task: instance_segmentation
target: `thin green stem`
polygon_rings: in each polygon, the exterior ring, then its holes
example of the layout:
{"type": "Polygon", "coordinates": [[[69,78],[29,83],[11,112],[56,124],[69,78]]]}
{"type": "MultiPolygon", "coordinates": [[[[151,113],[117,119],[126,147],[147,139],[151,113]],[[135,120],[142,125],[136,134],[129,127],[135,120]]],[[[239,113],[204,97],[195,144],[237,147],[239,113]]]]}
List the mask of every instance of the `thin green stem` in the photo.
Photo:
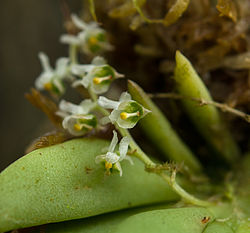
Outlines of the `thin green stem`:
{"type": "MultiPolygon", "coordinates": [[[[173,171],[171,177],[167,175],[164,171],[159,172],[161,173],[156,173],[158,174],[165,180],[174,191],[178,194],[187,202],[195,205],[202,206],[209,206],[212,204],[211,203],[204,201],[198,199],[188,193],[178,185],[175,178],[176,174],[176,171],[173,171]]],[[[130,140],[130,147],[133,152],[133,155],[139,159],[144,163],[147,168],[152,168],[156,167],[156,165],[143,151],[137,144],[133,138],[128,130],[120,127],[117,123],[114,123],[115,127],[118,132],[124,137],[128,137],[130,140]]],[[[97,105],[96,110],[97,110],[105,116],[109,116],[110,112],[102,107],[97,105]]],[[[93,101],[97,102],[97,96],[90,88],[89,90],[89,94],[93,101]]]]}
{"type": "Polygon", "coordinates": [[[124,129],[120,127],[116,124],[115,125],[116,129],[120,132],[121,135],[125,137],[126,135],[130,140],[130,146],[132,150],[133,151],[134,151],[133,155],[140,159],[147,167],[155,167],[156,165],[142,150],[137,144],[134,140],[133,138],[127,129],[124,129]]]}
{"type": "MultiPolygon", "coordinates": [[[[94,102],[97,102],[98,98],[99,97],[95,94],[97,93],[94,93],[92,89],[90,88],[92,87],[88,88],[89,94],[91,98],[94,102]]],[[[99,109],[100,111],[100,108],[99,109]]]]}
{"type": "Polygon", "coordinates": [[[160,174],[161,177],[168,183],[171,188],[177,193],[187,202],[195,205],[207,207],[207,206],[211,206],[213,204],[210,202],[201,200],[195,197],[188,193],[180,186],[179,185],[176,181],[175,177],[177,172],[173,171],[171,176],[169,177],[166,173],[162,172],[160,174]]]}
{"type": "Polygon", "coordinates": [[[77,52],[78,48],[77,45],[70,45],[69,50],[69,55],[71,63],[72,64],[77,64],[78,62],[77,56],[77,52]]]}

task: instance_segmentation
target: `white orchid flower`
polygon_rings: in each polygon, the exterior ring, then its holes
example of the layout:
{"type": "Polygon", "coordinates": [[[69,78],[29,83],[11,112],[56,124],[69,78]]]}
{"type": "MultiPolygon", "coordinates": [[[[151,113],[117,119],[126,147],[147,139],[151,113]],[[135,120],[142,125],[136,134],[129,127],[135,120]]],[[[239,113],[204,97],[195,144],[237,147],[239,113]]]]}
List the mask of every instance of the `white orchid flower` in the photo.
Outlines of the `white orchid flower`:
{"type": "Polygon", "coordinates": [[[120,162],[125,159],[128,160],[133,166],[133,162],[132,160],[127,154],[129,143],[129,138],[127,137],[123,137],[120,142],[119,145],[119,152],[116,153],[115,150],[116,146],[118,142],[118,139],[116,131],[113,131],[113,137],[107,153],[102,155],[97,156],[95,160],[97,164],[98,163],[104,162],[106,170],[107,170],[109,173],[111,169],[119,170],[120,176],[122,176],[122,170],[120,162]]]}
{"type": "Polygon", "coordinates": [[[69,59],[67,58],[60,58],[56,61],[56,65],[55,69],[52,69],[50,65],[48,56],[45,53],[41,52],[38,54],[43,70],[39,77],[35,80],[35,85],[38,90],[46,90],[50,91],[55,94],[60,95],[61,95],[65,92],[65,88],[62,81],[70,76],[68,70],[69,59]]]}
{"type": "Polygon", "coordinates": [[[76,35],[63,35],[60,37],[60,41],[67,44],[74,45],[81,47],[83,51],[87,54],[95,54],[102,51],[107,50],[112,50],[113,46],[112,45],[108,43],[105,30],[99,27],[97,23],[95,22],[86,23],[80,19],[77,15],[73,14],[71,16],[72,20],[76,27],[78,27],[81,31],[76,35]]]}
{"type": "Polygon", "coordinates": [[[89,112],[97,105],[90,100],[88,99],[83,101],[78,105],[73,104],[64,100],[61,101],[59,105],[59,110],[56,114],[60,116],[65,119],[63,119],[62,125],[64,129],[68,130],[69,133],[75,136],[81,136],[87,133],[93,129],[96,128],[97,124],[97,119],[94,114],[89,114],[89,112]]]}
{"type": "Polygon", "coordinates": [[[107,117],[109,118],[103,118],[102,122],[104,123],[104,124],[109,122],[114,123],[112,124],[117,123],[119,127],[127,129],[132,128],[136,125],[137,122],[147,114],[151,112],[145,108],[137,102],[131,99],[131,97],[129,93],[125,92],[123,92],[120,97],[119,101],[115,101],[107,99],[106,97],[100,96],[98,100],[98,104],[102,107],[108,109],[113,109],[112,113],[107,117]]]}
{"type": "Polygon", "coordinates": [[[91,64],[87,65],[73,65],[72,68],[72,73],[82,78],[72,83],[73,87],[75,87],[81,85],[85,87],[86,88],[91,88],[92,91],[97,94],[101,94],[107,92],[111,83],[116,79],[122,77],[124,77],[124,75],[118,73],[115,69],[108,65],[105,59],[99,56],[97,56],[92,60],[91,64]]]}

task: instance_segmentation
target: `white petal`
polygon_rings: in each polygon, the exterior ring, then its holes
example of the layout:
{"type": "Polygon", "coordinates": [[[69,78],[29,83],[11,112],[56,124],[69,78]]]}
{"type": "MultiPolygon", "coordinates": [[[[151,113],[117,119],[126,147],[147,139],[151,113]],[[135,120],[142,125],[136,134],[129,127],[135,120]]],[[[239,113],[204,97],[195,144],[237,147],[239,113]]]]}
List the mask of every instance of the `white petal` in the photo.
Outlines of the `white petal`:
{"type": "Polygon", "coordinates": [[[105,158],[108,163],[110,163],[114,164],[118,162],[119,160],[119,156],[115,153],[111,152],[107,152],[106,154],[106,158],[105,158]]]}
{"type": "Polygon", "coordinates": [[[118,161],[115,165],[116,169],[119,171],[120,175],[121,177],[123,173],[121,166],[119,162],[118,161]]]}
{"type": "Polygon", "coordinates": [[[110,121],[113,123],[117,121],[120,117],[120,115],[121,111],[119,110],[115,110],[117,109],[113,110],[109,116],[110,121]]]}
{"type": "Polygon", "coordinates": [[[108,151],[110,152],[114,152],[116,146],[118,142],[118,139],[117,134],[115,130],[113,130],[113,137],[110,145],[108,151]]]}
{"type": "Polygon", "coordinates": [[[80,45],[81,42],[77,36],[76,36],[65,34],[66,35],[62,35],[60,38],[60,42],[62,43],[76,45],[80,45]]]}
{"type": "Polygon", "coordinates": [[[92,61],[91,63],[97,66],[101,66],[102,65],[107,64],[107,62],[104,58],[100,56],[96,56],[92,61]]]}
{"type": "Polygon", "coordinates": [[[95,93],[99,95],[104,93],[108,91],[109,90],[109,86],[111,85],[94,85],[93,82],[91,84],[93,85],[91,85],[94,92],[95,93]]]}
{"type": "Polygon", "coordinates": [[[106,160],[106,155],[98,155],[97,157],[96,155],[95,162],[98,163],[102,162],[106,160]]]}
{"type": "Polygon", "coordinates": [[[73,65],[71,69],[71,70],[73,74],[81,76],[86,75],[86,73],[88,73],[92,71],[92,69],[96,66],[92,65],[73,65]]]}
{"type": "Polygon", "coordinates": [[[39,52],[38,56],[39,56],[40,61],[44,71],[47,72],[47,71],[52,72],[53,69],[52,69],[50,65],[48,56],[44,53],[43,52],[39,52]]]}
{"type": "Polygon", "coordinates": [[[96,104],[91,100],[89,99],[85,99],[87,100],[83,100],[80,104],[80,105],[82,108],[82,114],[87,114],[94,108],[96,104]]]}
{"type": "Polygon", "coordinates": [[[109,43],[107,42],[99,42],[99,45],[104,49],[110,51],[114,50],[115,47],[109,43]]]}
{"type": "Polygon", "coordinates": [[[44,89],[44,85],[47,83],[51,82],[52,76],[53,78],[53,73],[51,72],[44,72],[36,79],[35,83],[35,87],[39,90],[43,90],[44,89]]]}
{"type": "Polygon", "coordinates": [[[148,113],[153,112],[149,110],[143,107],[142,106],[143,110],[143,113],[142,117],[146,116],[148,113]]]}
{"type": "Polygon", "coordinates": [[[66,75],[67,71],[67,67],[69,62],[69,59],[67,58],[59,58],[56,63],[56,71],[55,71],[57,75],[61,78],[62,78],[66,75]]]}
{"type": "Polygon", "coordinates": [[[59,109],[63,111],[64,112],[74,114],[85,114],[82,112],[84,112],[82,107],[71,103],[67,101],[63,100],[61,100],[61,102],[59,104],[59,109]]]}
{"type": "Polygon", "coordinates": [[[79,28],[83,30],[84,30],[89,26],[75,14],[72,14],[71,17],[74,24],[79,28]]]}
{"type": "Polygon", "coordinates": [[[74,88],[78,86],[83,85],[82,80],[77,80],[72,83],[72,87],[74,87],[74,88]]]}
{"type": "Polygon", "coordinates": [[[65,89],[61,81],[60,82],[58,78],[54,78],[56,79],[53,79],[53,83],[57,88],[59,90],[60,94],[63,94],[65,91],[65,89]]]}
{"type": "Polygon", "coordinates": [[[107,117],[104,117],[100,119],[100,123],[101,125],[105,125],[109,123],[110,123],[110,121],[109,117],[105,116],[107,117]]]}
{"type": "Polygon", "coordinates": [[[116,70],[115,72],[115,77],[117,78],[121,78],[125,77],[125,75],[117,72],[116,70]]]}
{"type": "Polygon", "coordinates": [[[83,77],[82,81],[82,85],[86,88],[88,88],[89,87],[91,82],[92,82],[93,76],[92,77],[91,73],[88,73],[87,75],[83,77]]]}
{"type": "Polygon", "coordinates": [[[98,105],[99,105],[104,108],[110,109],[114,109],[118,108],[119,104],[120,104],[120,102],[107,99],[106,97],[100,96],[98,100],[98,105]]]}
{"type": "Polygon", "coordinates": [[[70,115],[70,116],[65,117],[62,123],[64,129],[66,129],[70,132],[69,133],[75,136],[81,136],[85,134],[85,132],[81,131],[77,131],[74,129],[74,125],[77,121],[78,117],[74,115],[70,115]]]}
{"type": "Polygon", "coordinates": [[[129,161],[131,165],[134,165],[134,163],[131,157],[129,156],[125,156],[125,158],[124,159],[129,161]]]}
{"type": "Polygon", "coordinates": [[[129,129],[133,128],[136,124],[138,122],[131,122],[127,120],[123,120],[119,117],[121,116],[119,116],[116,122],[117,122],[117,123],[120,127],[125,129],[129,129]]]}
{"type": "Polygon", "coordinates": [[[56,115],[62,117],[60,118],[64,118],[68,116],[69,116],[69,114],[63,111],[58,111],[57,110],[56,115]]]}
{"type": "Polygon", "coordinates": [[[120,97],[119,101],[121,102],[130,101],[131,99],[131,95],[127,92],[123,92],[120,97]]]}
{"type": "Polygon", "coordinates": [[[120,142],[119,144],[120,160],[118,161],[122,161],[125,157],[127,153],[129,144],[130,141],[128,137],[123,137],[120,142]]]}

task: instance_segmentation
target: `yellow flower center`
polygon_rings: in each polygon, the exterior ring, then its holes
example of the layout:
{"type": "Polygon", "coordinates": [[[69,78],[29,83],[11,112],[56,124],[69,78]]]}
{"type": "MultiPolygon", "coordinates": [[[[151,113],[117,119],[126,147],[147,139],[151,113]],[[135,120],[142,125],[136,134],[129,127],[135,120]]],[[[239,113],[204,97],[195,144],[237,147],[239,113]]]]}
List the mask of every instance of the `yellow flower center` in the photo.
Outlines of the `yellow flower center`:
{"type": "Polygon", "coordinates": [[[44,84],[44,89],[49,91],[52,90],[52,83],[48,82],[49,83],[44,84]]]}
{"type": "Polygon", "coordinates": [[[92,45],[96,45],[98,42],[98,40],[94,37],[90,37],[89,39],[89,43],[92,45]]]}
{"type": "Polygon", "coordinates": [[[104,81],[109,80],[113,79],[112,78],[112,77],[110,74],[109,76],[101,77],[97,77],[93,78],[93,83],[98,85],[99,84],[104,81]]]}
{"type": "Polygon", "coordinates": [[[108,170],[112,168],[112,163],[110,163],[106,161],[105,164],[105,168],[108,170]]]}
{"type": "Polygon", "coordinates": [[[122,112],[120,114],[121,119],[124,120],[128,119],[129,117],[138,116],[139,117],[140,116],[140,112],[138,111],[134,113],[130,113],[122,112]]]}
{"type": "Polygon", "coordinates": [[[90,131],[93,127],[86,124],[75,123],[74,125],[74,129],[77,131],[81,131],[83,127],[89,129],[90,131]]]}

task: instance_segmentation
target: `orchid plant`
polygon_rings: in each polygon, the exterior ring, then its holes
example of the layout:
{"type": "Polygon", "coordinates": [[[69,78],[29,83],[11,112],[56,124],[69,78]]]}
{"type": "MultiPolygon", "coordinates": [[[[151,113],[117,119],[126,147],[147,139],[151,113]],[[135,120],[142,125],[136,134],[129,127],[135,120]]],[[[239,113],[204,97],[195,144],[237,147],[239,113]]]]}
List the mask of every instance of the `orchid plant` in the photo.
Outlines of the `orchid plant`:
{"type": "MultiPolygon", "coordinates": [[[[164,201],[175,201],[181,199],[180,206],[196,206],[191,208],[182,208],[182,212],[154,210],[135,215],[137,209],[122,215],[107,217],[113,226],[122,219],[122,223],[113,232],[134,232],[140,222],[147,225],[144,230],[139,232],[164,232],[162,226],[166,229],[165,222],[169,227],[174,221],[175,232],[208,232],[216,232],[217,223],[227,223],[244,230],[236,232],[241,233],[246,229],[246,214],[238,208],[242,203],[233,198],[233,186],[228,187],[227,198],[232,201],[232,215],[225,217],[218,208],[228,210],[228,204],[215,198],[199,198],[190,193],[199,188],[191,182],[198,179],[207,180],[200,162],[171,126],[171,124],[145,92],[134,82],[128,81],[128,91],[122,92],[118,100],[109,99],[105,95],[111,88],[111,84],[126,76],[118,72],[101,54],[105,51],[115,50],[108,40],[107,32],[95,22],[86,23],[73,13],[70,18],[78,31],[75,35],[67,34],[61,36],[60,41],[69,46],[69,57],[58,58],[54,70],[50,65],[48,56],[42,52],[38,54],[43,71],[35,81],[35,88],[40,91],[47,91],[58,103],[53,102],[38,94],[49,105],[44,108],[46,113],[51,112],[56,122],[65,135],[69,134],[72,141],[32,152],[18,162],[16,166],[18,172],[10,169],[11,177],[16,177],[17,186],[16,190],[28,187],[36,194],[28,198],[25,193],[22,201],[27,201],[31,205],[38,200],[42,202],[51,202],[52,208],[47,212],[46,208],[39,210],[17,208],[7,201],[3,205],[0,198],[0,232],[24,227],[92,216],[125,208],[164,201]],[[159,163],[156,158],[152,159],[135,141],[129,130],[134,128],[137,123],[141,124],[143,130],[150,140],[155,143],[157,149],[173,161],[165,164],[159,163]],[[67,85],[84,92],[84,99],[78,104],[72,103],[64,99],[67,85]],[[111,143],[87,136],[95,134],[102,134],[107,127],[114,129],[111,143]],[[37,167],[44,169],[38,176],[28,176],[29,185],[22,185],[24,173],[37,167]],[[23,211],[31,212],[36,216],[48,216],[49,220],[43,217],[38,221],[36,217],[29,219],[24,218],[23,222],[17,218],[23,215],[23,211]],[[43,194],[42,198],[35,188],[40,184],[49,181],[51,186],[43,194]],[[77,61],[81,53],[93,58],[90,64],[82,64],[77,61]],[[180,221],[191,227],[191,231],[184,231],[180,221]],[[25,168],[22,163],[26,161],[27,157],[33,159],[25,168]],[[175,177],[180,169],[184,174],[180,179],[175,177]],[[212,231],[206,231],[206,226],[212,222],[212,231]],[[196,224],[190,225],[189,217],[196,224]],[[155,228],[151,231],[151,220],[155,228]],[[80,176],[85,170],[85,177],[80,176]],[[56,189],[59,194],[53,195],[56,189]],[[62,183],[58,185],[55,180],[62,183]],[[151,212],[155,215],[151,218],[151,212]],[[160,220],[164,215],[164,221],[160,220]]],[[[183,99],[183,105],[193,123],[213,149],[229,163],[235,162],[240,153],[238,147],[225,127],[215,106],[206,106],[202,108],[197,108],[197,104],[192,102],[198,98],[206,102],[212,101],[210,94],[189,61],[177,50],[176,55],[176,66],[174,77],[179,94],[192,94],[192,99],[183,99]]],[[[3,175],[2,183],[4,187],[0,194],[7,200],[15,193],[11,187],[11,181],[3,175]],[[10,187],[11,195],[6,191],[10,187]]],[[[109,224],[102,226],[104,220],[100,218],[98,224],[109,232],[109,224]]],[[[139,1],[134,1],[137,10],[141,14],[139,1]]],[[[86,229],[91,229],[92,225],[84,221],[86,229]]],[[[209,187],[207,192],[212,193],[214,188],[209,187]]],[[[224,229],[228,227],[223,225],[224,229]]]]}

